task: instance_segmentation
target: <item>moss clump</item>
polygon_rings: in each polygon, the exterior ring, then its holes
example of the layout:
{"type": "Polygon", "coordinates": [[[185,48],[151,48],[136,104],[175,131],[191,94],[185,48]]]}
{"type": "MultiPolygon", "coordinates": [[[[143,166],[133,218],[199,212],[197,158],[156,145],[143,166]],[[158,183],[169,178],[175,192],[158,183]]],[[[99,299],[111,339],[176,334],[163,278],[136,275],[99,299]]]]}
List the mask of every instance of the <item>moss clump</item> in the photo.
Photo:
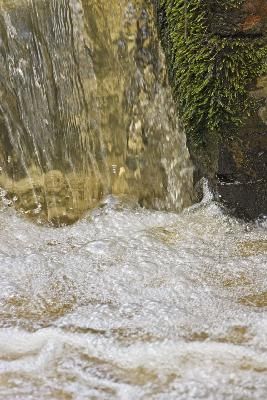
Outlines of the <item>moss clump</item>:
{"type": "MultiPolygon", "coordinates": [[[[256,101],[249,96],[248,85],[252,83],[255,78],[266,72],[267,48],[265,39],[239,36],[222,37],[211,32],[209,28],[210,8],[210,0],[159,0],[161,12],[164,16],[161,28],[163,39],[169,60],[170,68],[170,74],[178,107],[189,137],[195,142],[204,144],[206,134],[221,135],[227,133],[232,135],[233,133],[257,107],[256,101]]],[[[220,7],[225,6],[225,10],[242,6],[243,0],[225,0],[220,2],[220,7]]]]}

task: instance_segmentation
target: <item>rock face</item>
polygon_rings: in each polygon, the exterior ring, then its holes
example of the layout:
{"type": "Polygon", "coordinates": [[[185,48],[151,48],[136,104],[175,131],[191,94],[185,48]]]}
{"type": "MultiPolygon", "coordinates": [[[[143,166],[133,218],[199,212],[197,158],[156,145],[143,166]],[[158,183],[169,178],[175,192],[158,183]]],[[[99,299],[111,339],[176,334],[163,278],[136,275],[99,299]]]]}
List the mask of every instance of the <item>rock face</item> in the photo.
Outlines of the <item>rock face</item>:
{"type": "Polygon", "coordinates": [[[267,4],[266,0],[245,0],[240,7],[229,12],[217,2],[212,1],[210,5],[211,24],[211,28],[214,33],[225,36],[242,35],[249,35],[254,36],[261,35],[266,29],[267,8],[267,4]]]}
{"type": "Polygon", "coordinates": [[[248,219],[254,219],[262,215],[267,215],[267,182],[266,178],[267,164],[267,125],[256,113],[238,133],[238,139],[226,141],[219,148],[219,156],[217,172],[217,183],[215,184],[217,196],[236,216],[248,219]]]}
{"type": "Polygon", "coordinates": [[[208,178],[217,199],[225,205],[235,216],[247,219],[254,219],[267,213],[267,76],[260,72],[266,70],[267,56],[267,0],[232,0],[226,1],[206,0],[201,3],[194,0],[190,2],[164,0],[160,1],[155,0],[160,30],[170,67],[170,77],[174,87],[174,93],[178,93],[178,110],[182,119],[184,113],[190,153],[195,165],[195,184],[203,175],[208,178]],[[190,120],[187,116],[191,114],[190,104],[198,95],[200,100],[195,102],[199,107],[198,115],[203,118],[201,137],[203,142],[200,146],[196,144],[190,133],[190,120]],[[184,73],[187,85],[183,93],[184,97],[191,93],[190,101],[179,98],[179,85],[184,82],[180,75],[184,73]],[[209,128],[212,115],[220,117],[218,135],[209,128]],[[203,63],[203,56],[209,53],[201,50],[214,45],[214,59],[210,62],[207,55],[203,63]],[[256,54],[260,55],[261,65],[252,62],[256,54]],[[199,69],[204,71],[196,87],[196,79],[199,69]],[[188,79],[185,73],[187,64],[193,79],[188,79]],[[200,85],[201,79],[207,80],[204,91],[200,85]],[[197,34],[201,45],[194,50],[197,34]],[[234,119],[242,121],[242,124],[232,123],[234,119]],[[189,52],[188,57],[189,61],[183,56],[189,52]],[[225,92],[230,101],[225,101],[225,92]],[[176,67],[182,62],[183,68],[176,67]],[[240,75],[245,79],[241,82],[240,75]],[[261,54],[257,49],[263,49],[261,54]],[[240,83],[245,86],[240,89],[240,83]],[[255,105],[248,108],[250,103],[255,105]],[[203,90],[200,97],[199,90],[203,90]]]}
{"type": "MultiPolygon", "coordinates": [[[[235,133],[234,137],[225,140],[219,146],[217,174],[217,184],[215,184],[217,196],[236,216],[248,219],[254,219],[263,215],[267,215],[267,76],[260,76],[248,89],[251,97],[257,99],[261,104],[259,108],[246,120],[244,125],[235,133]]],[[[212,27],[219,35],[241,35],[251,37],[251,40],[259,40],[263,38],[267,41],[267,0],[246,0],[242,6],[233,13],[229,13],[225,12],[218,17],[217,11],[214,11],[214,17],[212,27]]]]}

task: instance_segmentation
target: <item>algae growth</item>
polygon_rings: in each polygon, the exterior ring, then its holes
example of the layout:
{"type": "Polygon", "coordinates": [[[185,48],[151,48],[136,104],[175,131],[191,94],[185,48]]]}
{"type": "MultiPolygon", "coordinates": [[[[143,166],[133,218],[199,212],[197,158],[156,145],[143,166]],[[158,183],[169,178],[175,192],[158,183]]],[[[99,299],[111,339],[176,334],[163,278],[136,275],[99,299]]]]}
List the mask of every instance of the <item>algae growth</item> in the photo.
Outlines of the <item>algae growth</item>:
{"type": "MultiPolygon", "coordinates": [[[[260,100],[253,99],[249,93],[249,88],[256,78],[267,72],[267,49],[266,40],[260,36],[233,35],[225,36],[213,32],[210,28],[211,13],[210,12],[211,2],[195,0],[159,0],[159,22],[162,39],[170,66],[169,74],[174,90],[175,99],[189,139],[195,143],[204,144],[208,136],[214,135],[214,138],[222,135],[233,136],[235,132],[260,105],[260,100]]],[[[220,1],[219,6],[228,13],[242,6],[243,0],[220,1]]]]}

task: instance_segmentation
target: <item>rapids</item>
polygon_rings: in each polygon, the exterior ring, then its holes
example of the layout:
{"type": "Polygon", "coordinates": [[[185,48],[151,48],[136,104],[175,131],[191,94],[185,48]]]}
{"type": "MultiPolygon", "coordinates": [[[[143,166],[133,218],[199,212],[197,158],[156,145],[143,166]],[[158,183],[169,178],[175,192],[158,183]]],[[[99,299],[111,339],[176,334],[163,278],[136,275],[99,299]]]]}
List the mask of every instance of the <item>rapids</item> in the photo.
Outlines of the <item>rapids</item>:
{"type": "Polygon", "coordinates": [[[0,400],[262,400],[267,398],[267,263],[266,218],[249,224],[232,218],[215,203],[204,182],[204,197],[201,203],[193,205],[193,170],[186,144],[185,135],[177,117],[168,82],[165,61],[157,35],[152,1],[132,0],[0,0],[0,283],[0,400]]]}
{"type": "Polygon", "coordinates": [[[267,285],[266,272],[267,256],[266,221],[246,224],[224,215],[221,209],[207,196],[202,203],[185,210],[180,214],[146,210],[123,199],[108,197],[102,205],[73,226],[58,228],[33,225],[7,206],[0,212],[1,239],[0,243],[1,307],[0,351],[0,398],[4,400],[60,399],[183,400],[199,399],[222,400],[265,399],[267,394],[267,285]]]}

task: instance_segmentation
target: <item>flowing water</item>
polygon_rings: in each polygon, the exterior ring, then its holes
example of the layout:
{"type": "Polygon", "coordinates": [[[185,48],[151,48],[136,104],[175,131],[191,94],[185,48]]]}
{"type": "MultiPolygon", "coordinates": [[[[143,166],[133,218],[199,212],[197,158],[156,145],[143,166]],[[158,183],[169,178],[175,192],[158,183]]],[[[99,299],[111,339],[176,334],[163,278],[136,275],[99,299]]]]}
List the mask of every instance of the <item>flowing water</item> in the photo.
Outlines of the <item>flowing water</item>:
{"type": "Polygon", "coordinates": [[[192,171],[183,133],[175,116],[175,109],[167,82],[165,65],[154,25],[153,7],[150,2],[121,0],[108,1],[102,0],[1,0],[0,27],[1,36],[0,47],[0,129],[0,161],[2,173],[0,184],[18,209],[35,219],[59,224],[76,221],[88,208],[93,208],[107,193],[134,195],[139,202],[148,207],[180,210],[191,202],[192,171]]]}
{"type": "Polygon", "coordinates": [[[166,78],[166,67],[153,22],[153,7],[149,1],[105,0],[0,0],[0,180],[2,202],[0,209],[0,399],[7,400],[154,400],[189,400],[194,399],[227,400],[262,400],[267,398],[267,260],[266,219],[247,224],[229,216],[214,202],[204,182],[204,198],[200,204],[192,205],[192,169],[185,143],[185,136],[175,116],[175,110],[166,78]]]}
{"type": "Polygon", "coordinates": [[[267,256],[266,223],[244,224],[224,215],[217,205],[210,200],[177,214],[158,211],[150,211],[108,196],[101,206],[75,225],[58,229],[34,225],[7,208],[0,213],[1,237],[0,251],[1,293],[0,368],[0,398],[4,400],[25,399],[91,399],[151,400],[230,399],[265,399],[267,394],[267,289],[266,270],[267,256]]]}

